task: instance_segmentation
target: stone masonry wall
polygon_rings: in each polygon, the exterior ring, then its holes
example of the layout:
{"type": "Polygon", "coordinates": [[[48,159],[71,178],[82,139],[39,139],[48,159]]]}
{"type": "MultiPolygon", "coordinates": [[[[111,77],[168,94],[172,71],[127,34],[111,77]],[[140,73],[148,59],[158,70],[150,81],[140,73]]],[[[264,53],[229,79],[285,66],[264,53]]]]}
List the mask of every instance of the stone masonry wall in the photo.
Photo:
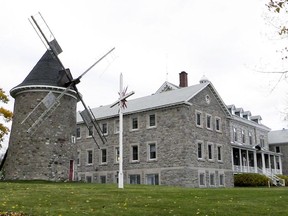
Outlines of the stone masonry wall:
{"type": "MultiPolygon", "coordinates": [[[[75,136],[76,126],[76,105],[77,101],[75,97],[66,95],[62,97],[60,106],[43,122],[32,136],[26,132],[29,127],[27,124],[20,124],[23,120],[33,109],[47,94],[50,90],[40,91],[37,89],[33,89],[25,92],[21,92],[16,95],[14,107],[14,115],[9,143],[8,157],[4,165],[5,175],[5,179],[9,180],[22,179],[28,179],[26,180],[37,179],[59,181],[68,180],[69,176],[70,160],[76,160],[76,144],[71,143],[72,136],[75,136]]],[[[54,93],[55,95],[59,95],[59,93],[54,93]]]]}

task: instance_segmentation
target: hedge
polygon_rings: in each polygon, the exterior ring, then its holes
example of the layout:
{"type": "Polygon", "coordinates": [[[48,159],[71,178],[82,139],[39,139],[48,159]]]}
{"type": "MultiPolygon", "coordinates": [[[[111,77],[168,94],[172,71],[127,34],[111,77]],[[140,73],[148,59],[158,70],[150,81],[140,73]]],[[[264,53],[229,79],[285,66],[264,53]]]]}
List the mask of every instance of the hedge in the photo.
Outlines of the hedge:
{"type": "Polygon", "coordinates": [[[269,181],[272,186],[271,180],[267,177],[265,175],[254,173],[245,173],[241,174],[235,174],[234,177],[234,186],[245,187],[251,187],[264,186],[268,186],[268,183],[269,181]]]}

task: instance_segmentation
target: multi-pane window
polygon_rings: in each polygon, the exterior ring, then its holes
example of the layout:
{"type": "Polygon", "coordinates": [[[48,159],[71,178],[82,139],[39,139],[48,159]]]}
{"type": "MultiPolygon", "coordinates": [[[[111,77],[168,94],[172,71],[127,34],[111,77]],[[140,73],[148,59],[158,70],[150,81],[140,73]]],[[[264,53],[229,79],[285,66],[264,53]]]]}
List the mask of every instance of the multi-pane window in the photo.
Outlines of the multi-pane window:
{"type": "Polygon", "coordinates": [[[198,159],[203,159],[203,143],[201,142],[197,142],[197,155],[198,159]]]}
{"type": "Polygon", "coordinates": [[[87,150],[87,163],[88,165],[93,163],[93,151],[91,150],[87,150]]]}
{"type": "Polygon", "coordinates": [[[88,129],[88,137],[91,137],[93,134],[93,126],[89,126],[88,129]]]}
{"type": "Polygon", "coordinates": [[[237,130],[234,126],[233,131],[233,139],[236,143],[238,141],[237,132],[237,130]]]}
{"type": "Polygon", "coordinates": [[[219,175],[219,186],[224,186],[224,174],[222,173],[220,174],[219,175]]]}
{"type": "Polygon", "coordinates": [[[106,176],[100,176],[100,183],[105,184],[106,182],[106,176]]]}
{"type": "Polygon", "coordinates": [[[210,182],[210,186],[215,186],[215,173],[210,173],[209,178],[210,182]]]}
{"type": "Polygon", "coordinates": [[[114,133],[119,133],[119,119],[118,119],[114,121],[114,133]]]}
{"type": "Polygon", "coordinates": [[[157,158],[156,143],[149,143],[148,146],[148,160],[153,160],[157,159],[157,158]]]}
{"type": "Polygon", "coordinates": [[[149,118],[148,121],[148,127],[156,127],[156,115],[154,114],[150,114],[148,118],[149,118]]]}
{"type": "Polygon", "coordinates": [[[217,157],[218,161],[222,161],[222,146],[218,145],[217,148],[217,157]]]}
{"type": "Polygon", "coordinates": [[[159,175],[157,174],[147,174],[146,179],[147,184],[150,185],[159,185],[159,175]]]}
{"type": "Polygon", "coordinates": [[[101,163],[107,163],[107,149],[101,149],[101,158],[100,156],[101,160],[101,163]]]}
{"type": "Polygon", "coordinates": [[[205,186],[205,174],[206,173],[202,172],[200,173],[199,174],[199,179],[198,177],[199,185],[200,186],[205,186]]]}
{"type": "Polygon", "coordinates": [[[242,139],[242,143],[245,143],[246,141],[245,131],[243,129],[241,132],[242,139]]]}
{"type": "Polygon", "coordinates": [[[80,127],[77,127],[76,132],[76,136],[77,138],[81,138],[81,132],[80,127]]]}
{"type": "Polygon", "coordinates": [[[101,127],[102,126],[101,128],[102,132],[103,135],[107,135],[108,133],[108,124],[106,123],[102,123],[101,127]]]}
{"type": "Polygon", "coordinates": [[[220,132],[221,130],[221,118],[217,117],[215,117],[215,127],[216,131],[220,132]]]}
{"type": "Polygon", "coordinates": [[[133,130],[137,130],[138,128],[138,118],[136,117],[132,117],[131,122],[131,127],[132,125],[131,129],[133,130]]]}
{"type": "Polygon", "coordinates": [[[138,145],[132,145],[131,148],[131,160],[132,162],[139,161],[139,154],[138,145]]]}
{"type": "Polygon", "coordinates": [[[208,160],[213,160],[213,144],[209,143],[208,144],[207,146],[208,150],[208,160]]]}
{"type": "Polygon", "coordinates": [[[248,133],[249,139],[249,144],[252,145],[253,145],[252,133],[250,132],[248,133]]]}
{"type": "Polygon", "coordinates": [[[86,182],[88,183],[92,183],[92,176],[86,176],[86,182]]]}
{"type": "Polygon", "coordinates": [[[208,114],[206,114],[206,128],[208,129],[212,129],[212,116],[208,114]]]}
{"type": "Polygon", "coordinates": [[[196,111],[196,126],[201,127],[202,127],[202,113],[198,111],[196,111]]]}
{"type": "Polygon", "coordinates": [[[131,184],[140,184],[141,183],[140,179],[140,175],[138,174],[134,174],[136,175],[129,175],[130,183],[131,184]]]}
{"type": "Polygon", "coordinates": [[[119,151],[119,147],[115,147],[115,163],[119,163],[120,152],[119,151]]]}

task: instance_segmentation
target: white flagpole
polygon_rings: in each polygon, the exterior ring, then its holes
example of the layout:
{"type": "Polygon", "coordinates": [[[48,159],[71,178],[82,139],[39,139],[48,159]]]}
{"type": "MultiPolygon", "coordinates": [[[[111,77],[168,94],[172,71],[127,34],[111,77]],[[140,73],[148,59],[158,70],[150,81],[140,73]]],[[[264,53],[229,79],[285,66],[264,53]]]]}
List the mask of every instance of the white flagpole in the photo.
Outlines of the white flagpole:
{"type": "Polygon", "coordinates": [[[120,77],[120,89],[119,106],[119,167],[118,184],[118,188],[124,188],[123,173],[123,114],[122,110],[123,108],[123,104],[120,98],[124,96],[123,89],[123,76],[121,72],[120,77]]]}

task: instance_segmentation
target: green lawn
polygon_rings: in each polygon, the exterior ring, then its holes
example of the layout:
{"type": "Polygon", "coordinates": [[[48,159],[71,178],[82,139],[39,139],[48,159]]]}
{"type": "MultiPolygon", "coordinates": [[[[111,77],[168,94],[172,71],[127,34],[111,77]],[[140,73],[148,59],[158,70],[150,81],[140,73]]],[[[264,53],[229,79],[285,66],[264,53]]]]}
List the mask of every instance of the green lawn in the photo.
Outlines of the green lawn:
{"type": "Polygon", "coordinates": [[[125,185],[125,189],[118,189],[117,185],[72,183],[23,182],[0,182],[0,212],[12,211],[15,212],[22,212],[26,215],[31,215],[35,216],[44,215],[66,216],[81,215],[131,215],[135,216],[150,215],[243,215],[288,215],[288,189],[283,187],[263,188],[197,189],[161,186],[133,185],[125,185]]]}

